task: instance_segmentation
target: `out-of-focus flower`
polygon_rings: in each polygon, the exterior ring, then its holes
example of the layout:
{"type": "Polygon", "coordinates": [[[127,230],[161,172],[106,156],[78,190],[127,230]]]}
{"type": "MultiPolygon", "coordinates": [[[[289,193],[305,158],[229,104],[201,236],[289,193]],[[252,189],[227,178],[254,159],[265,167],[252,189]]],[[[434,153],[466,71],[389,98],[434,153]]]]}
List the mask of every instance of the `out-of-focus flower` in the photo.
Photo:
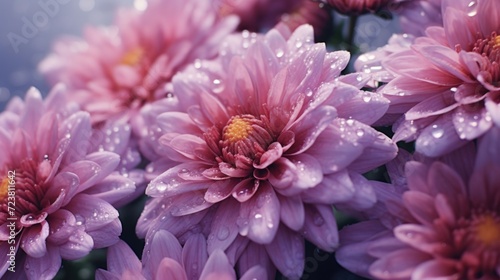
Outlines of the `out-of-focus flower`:
{"type": "Polygon", "coordinates": [[[93,125],[110,120],[114,121],[118,119],[131,123],[134,135],[141,135],[145,128],[138,112],[142,106],[164,97],[169,93],[164,84],[169,82],[174,74],[197,59],[211,58],[216,54],[218,45],[224,36],[231,32],[237,25],[236,17],[219,18],[210,1],[182,0],[163,1],[159,0],[151,0],[144,11],[129,9],[120,11],[116,20],[116,27],[102,28],[89,27],[85,33],[85,40],[70,38],[61,40],[54,46],[54,52],[41,63],[39,69],[51,83],[64,82],[70,87],[70,99],[80,104],[83,110],[90,112],[93,125]]]}
{"type": "Polygon", "coordinates": [[[500,89],[500,40],[497,33],[500,29],[500,25],[497,21],[488,19],[500,14],[500,3],[496,1],[480,0],[470,7],[468,1],[448,1],[443,3],[444,19],[444,27],[428,27],[427,36],[416,38],[413,44],[404,50],[391,54],[382,61],[382,67],[395,77],[379,91],[392,102],[387,113],[403,115],[394,125],[394,140],[416,141],[416,150],[428,156],[440,156],[457,148],[482,135],[494,125],[500,125],[499,102],[498,94],[500,89]]]}
{"type": "Polygon", "coordinates": [[[320,36],[330,27],[331,21],[331,16],[328,10],[324,8],[324,5],[314,1],[308,0],[275,1],[271,0],[250,0],[246,1],[230,0],[218,0],[218,6],[219,14],[223,16],[233,14],[238,15],[241,20],[238,30],[247,30],[253,32],[259,32],[266,31],[272,28],[281,21],[292,30],[303,24],[309,24],[313,25],[316,36],[320,36]]]}
{"type": "MultiPolygon", "coordinates": [[[[286,276],[292,278],[300,277],[304,264],[304,237],[324,250],[333,251],[338,243],[337,229],[331,203],[349,210],[371,207],[375,200],[371,182],[365,179],[361,174],[392,159],[396,153],[396,147],[389,139],[369,126],[386,112],[387,101],[377,94],[358,90],[369,80],[362,73],[339,77],[349,60],[349,54],[343,51],[327,53],[324,44],[314,44],[312,26],[305,25],[284,36],[274,29],[263,36],[246,32],[230,38],[216,61],[203,61],[176,76],[173,81],[175,95],[185,112],[166,112],[158,116],[158,127],[162,134],[156,151],[161,157],[150,165],[147,170],[160,175],[149,184],[146,193],[153,198],[146,206],[137,226],[138,236],[145,236],[148,229],[167,229],[180,238],[188,237],[190,231],[201,231],[207,236],[209,252],[219,249],[226,250],[235,243],[236,251],[234,261],[239,259],[249,241],[256,246],[247,259],[262,259],[260,255],[269,256],[276,267],[286,276]]],[[[161,112],[162,103],[158,103],[158,107],[152,106],[154,112],[161,112]]],[[[275,274],[271,269],[267,275],[275,274]]]]}
{"type": "MultiPolygon", "coordinates": [[[[336,255],[339,262],[350,270],[366,277],[380,279],[500,279],[500,193],[498,187],[500,168],[500,151],[497,146],[500,139],[500,130],[494,127],[480,141],[475,163],[474,156],[470,157],[470,152],[463,154],[456,152],[453,156],[447,155],[450,166],[438,160],[428,164],[410,160],[406,165],[406,191],[401,195],[398,187],[392,194],[388,189],[379,198],[385,205],[385,213],[379,211],[378,218],[347,227],[340,232],[342,243],[336,255]]],[[[469,147],[475,145],[471,143],[462,150],[470,151],[469,147]]]]}
{"type": "Polygon", "coordinates": [[[423,36],[427,27],[434,26],[443,26],[443,23],[441,10],[442,0],[397,0],[389,5],[389,10],[393,13],[397,14],[401,28],[404,33],[410,34],[416,36],[423,36]]]}
{"type": "Polygon", "coordinates": [[[0,218],[0,247],[2,264],[0,273],[5,277],[17,277],[24,274],[28,279],[53,279],[60,267],[62,258],[72,260],[85,256],[94,248],[106,247],[116,243],[121,232],[121,224],[118,218],[118,212],[110,203],[119,203],[121,199],[134,191],[135,187],[133,182],[121,176],[114,176],[113,172],[119,163],[119,155],[109,152],[94,152],[90,151],[92,130],[88,113],[79,111],[77,107],[65,103],[63,86],[57,85],[44,102],[39,92],[33,88],[28,91],[24,102],[18,98],[14,98],[0,117],[0,145],[4,154],[0,160],[1,181],[0,190],[1,205],[0,218]],[[6,270],[14,266],[16,274],[6,270]]]}
{"type": "MultiPolygon", "coordinates": [[[[121,241],[108,248],[107,259],[107,271],[100,269],[96,272],[96,279],[100,280],[121,279],[153,279],[186,280],[190,279],[211,280],[235,280],[236,276],[235,272],[226,255],[220,250],[216,250],[208,256],[205,238],[200,234],[191,236],[182,248],[177,239],[167,231],[161,230],[151,235],[145,246],[142,259],[142,264],[135,254],[125,242],[121,241]]],[[[255,266],[246,272],[240,279],[248,280],[253,279],[268,279],[265,270],[259,266],[255,266]]]]}
{"type": "Polygon", "coordinates": [[[369,13],[373,13],[378,11],[382,8],[386,6],[391,0],[322,0],[322,2],[326,3],[340,13],[348,15],[359,15],[369,13]]]}

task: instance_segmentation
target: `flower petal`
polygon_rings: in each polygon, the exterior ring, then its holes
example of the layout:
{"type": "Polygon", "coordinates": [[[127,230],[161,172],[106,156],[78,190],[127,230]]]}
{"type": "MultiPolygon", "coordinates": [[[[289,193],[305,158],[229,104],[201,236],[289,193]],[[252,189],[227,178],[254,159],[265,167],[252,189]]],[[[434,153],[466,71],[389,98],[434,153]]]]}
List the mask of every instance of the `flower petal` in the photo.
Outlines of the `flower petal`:
{"type": "Polygon", "coordinates": [[[239,231],[241,235],[246,236],[253,241],[260,244],[268,244],[274,239],[280,222],[280,203],[271,185],[267,182],[263,181],[260,186],[258,192],[249,200],[241,204],[240,211],[240,217],[238,221],[239,231]]]}
{"type": "Polygon", "coordinates": [[[276,235],[276,238],[269,244],[265,246],[268,253],[272,261],[278,269],[285,277],[293,279],[299,279],[302,275],[304,268],[305,248],[304,239],[298,234],[290,230],[284,226],[280,226],[276,235]]]}

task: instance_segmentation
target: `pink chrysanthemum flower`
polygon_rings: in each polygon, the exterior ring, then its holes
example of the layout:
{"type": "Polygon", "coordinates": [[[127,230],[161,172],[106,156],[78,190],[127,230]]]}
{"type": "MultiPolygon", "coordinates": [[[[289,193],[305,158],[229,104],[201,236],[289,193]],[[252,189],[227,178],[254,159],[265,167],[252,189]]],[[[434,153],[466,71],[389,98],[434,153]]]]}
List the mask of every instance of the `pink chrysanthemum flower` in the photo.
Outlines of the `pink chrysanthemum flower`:
{"type": "MultiPolygon", "coordinates": [[[[324,250],[333,251],[337,245],[337,230],[331,204],[354,208],[370,207],[375,199],[370,182],[360,174],[386,162],[396,155],[396,147],[389,139],[368,125],[385,113],[388,104],[380,95],[359,90],[368,80],[361,74],[338,77],[349,61],[349,54],[343,51],[327,53],[324,43],[314,44],[312,27],[304,24],[292,34],[281,35],[275,28],[264,35],[245,33],[229,38],[217,61],[205,61],[176,76],[173,82],[175,95],[185,112],[168,112],[158,115],[158,127],[162,134],[156,151],[161,157],[146,169],[160,175],[149,184],[146,193],[154,198],[147,204],[137,227],[138,234],[143,237],[150,228],[165,228],[180,238],[191,230],[200,230],[208,235],[208,247],[210,252],[218,248],[225,250],[233,243],[244,244],[250,240],[261,247],[258,251],[270,256],[277,268],[288,277],[295,278],[300,277],[304,263],[304,237],[324,250]]],[[[159,103],[155,111],[160,112],[163,103],[159,103]]]]}
{"type": "Polygon", "coordinates": [[[387,279],[500,279],[500,192],[498,186],[500,170],[500,151],[497,144],[500,139],[500,132],[496,127],[488,132],[480,142],[476,159],[474,164],[474,150],[466,146],[458,153],[445,157],[450,166],[438,160],[427,164],[411,160],[405,165],[407,189],[402,195],[398,186],[394,192],[387,191],[378,198],[385,203],[385,210],[378,213],[381,218],[367,221],[347,227],[340,232],[341,246],[336,255],[339,262],[351,271],[370,278],[387,279]]]}
{"type": "MultiPolygon", "coordinates": [[[[147,242],[144,250],[142,264],[135,254],[125,242],[121,241],[108,248],[107,259],[108,271],[100,269],[96,272],[96,279],[135,279],[139,280],[144,279],[151,279],[186,280],[190,279],[211,280],[235,280],[236,276],[235,272],[226,255],[220,250],[215,250],[209,257],[206,247],[206,240],[202,234],[193,235],[188,239],[182,248],[178,240],[168,231],[161,230],[154,233],[147,242]]],[[[254,266],[243,275],[240,279],[244,280],[257,279],[268,279],[264,269],[258,266],[254,266]]]]}
{"type": "Polygon", "coordinates": [[[311,0],[296,0],[284,1],[262,0],[250,0],[246,1],[228,0],[217,0],[218,5],[219,14],[223,16],[231,14],[237,15],[241,20],[238,29],[256,32],[266,31],[273,27],[280,22],[286,25],[292,30],[303,24],[310,24],[314,27],[316,36],[321,36],[329,25],[331,21],[331,17],[329,11],[323,8],[323,5],[311,0]]]}
{"type": "Polygon", "coordinates": [[[500,125],[498,97],[500,78],[500,38],[497,34],[500,30],[500,24],[491,18],[497,18],[500,13],[500,1],[480,0],[469,6],[467,1],[444,1],[443,6],[444,27],[428,27],[427,36],[416,38],[413,44],[406,50],[389,55],[381,65],[395,77],[379,91],[392,102],[388,113],[404,115],[394,126],[395,131],[394,140],[416,141],[416,150],[428,156],[440,156],[457,148],[482,135],[494,125],[500,125]]]}
{"type": "Polygon", "coordinates": [[[134,183],[127,179],[112,174],[119,162],[119,155],[109,152],[94,152],[90,151],[92,132],[88,113],[75,110],[77,107],[64,103],[64,87],[56,86],[44,103],[39,92],[33,88],[28,91],[24,102],[17,98],[13,99],[6,109],[0,116],[0,145],[4,154],[0,160],[1,181],[0,190],[1,207],[0,216],[0,247],[2,263],[0,274],[7,278],[50,279],[55,276],[61,265],[61,258],[72,260],[85,256],[94,248],[102,248],[116,243],[121,232],[121,224],[118,218],[118,211],[110,204],[119,202],[121,198],[135,191],[134,183]]]}
{"type": "Polygon", "coordinates": [[[174,74],[197,59],[210,58],[216,54],[218,45],[223,37],[232,31],[237,25],[237,17],[227,17],[220,19],[210,1],[182,0],[151,0],[144,12],[131,9],[121,10],[116,19],[116,26],[105,28],[89,27],[85,33],[85,40],[72,38],[63,39],[55,45],[54,52],[40,64],[40,70],[52,83],[65,82],[71,90],[69,96],[91,114],[93,124],[119,119],[131,122],[133,132],[139,135],[144,128],[138,113],[143,105],[164,97],[169,93],[164,84],[169,82],[174,74]]]}

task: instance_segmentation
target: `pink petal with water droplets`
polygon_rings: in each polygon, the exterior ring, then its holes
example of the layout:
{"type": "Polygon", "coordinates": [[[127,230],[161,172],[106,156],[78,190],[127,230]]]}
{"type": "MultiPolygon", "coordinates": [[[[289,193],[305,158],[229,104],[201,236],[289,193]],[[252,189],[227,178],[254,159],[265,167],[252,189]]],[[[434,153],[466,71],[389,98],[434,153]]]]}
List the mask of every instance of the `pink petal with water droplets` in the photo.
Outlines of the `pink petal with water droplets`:
{"type": "MultiPolygon", "coordinates": [[[[88,234],[82,230],[79,230],[72,233],[69,237],[66,243],[58,246],[61,256],[65,259],[71,260],[75,260],[83,257],[87,255],[94,247],[93,238],[88,234]]],[[[114,236],[118,236],[118,233],[114,236]]]]}
{"type": "Polygon", "coordinates": [[[280,226],[275,238],[272,243],[266,245],[266,249],[272,261],[280,272],[286,277],[292,279],[299,279],[302,275],[304,268],[305,249],[304,248],[304,239],[298,234],[290,230],[285,226],[280,226]]]}
{"type": "Polygon", "coordinates": [[[39,258],[43,256],[47,253],[46,243],[46,239],[49,234],[49,225],[45,220],[41,224],[37,224],[32,226],[24,231],[21,242],[21,248],[30,256],[34,258],[39,258]]]}
{"type": "Polygon", "coordinates": [[[268,244],[274,239],[280,222],[280,206],[279,201],[271,185],[265,181],[262,182],[258,192],[249,200],[241,204],[240,209],[240,218],[239,231],[241,235],[246,236],[253,241],[260,244],[268,244]]]}
{"type": "Polygon", "coordinates": [[[244,202],[250,199],[255,193],[258,189],[260,184],[260,181],[253,178],[248,178],[243,180],[234,186],[232,193],[233,197],[240,202],[244,202]]]}
{"type": "Polygon", "coordinates": [[[426,127],[422,130],[415,143],[417,151],[429,157],[437,157],[445,154],[466,144],[468,142],[459,138],[452,121],[452,114],[447,114],[440,117],[430,125],[426,127]]]}
{"type": "Polygon", "coordinates": [[[232,199],[228,199],[220,204],[213,218],[210,231],[207,242],[207,249],[209,253],[211,253],[218,248],[222,250],[226,250],[229,246],[235,239],[238,235],[239,231],[236,222],[238,218],[239,214],[239,203],[232,199]]]}
{"type": "Polygon", "coordinates": [[[455,51],[446,46],[438,46],[422,45],[416,44],[412,46],[412,49],[418,52],[424,57],[429,58],[433,58],[428,60],[430,62],[439,69],[443,70],[460,79],[464,82],[471,82],[473,81],[468,72],[462,65],[459,61],[459,54],[455,51]]]}
{"type": "Polygon", "coordinates": [[[417,119],[440,115],[449,112],[455,108],[459,105],[455,101],[453,93],[450,91],[438,94],[424,100],[411,108],[405,115],[406,120],[409,121],[417,119]]]}
{"type": "Polygon", "coordinates": [[[301,232],[306,239],[327,252],[332,252],[339,246],[339,238],[337,226],[332,207],[327,205],[315,205],[309,204],[305,206],[305,219],[304,226],[301,232]]]}
{"type": "Polygon", "coordinates": [[[323,174],[321,170],[321,166],[319,162],[312,156],[304,153],[299,155],[288,157],[291,162],[296,166],[296,181],[292,182],[292,187],[300,189],[306,189],[311,188],[315,186],[321,182],[323,178],[323,174]]]}
{"type": "Polygon", "coordinates": [[[341,170],[341,171],[331,174],[324,176],[322,182],[316,186],[302,193],[301,194],[302,201],[309,203],[332,204],[336,203],[349,201],[354,195],[355,189],[351,180],[346,170],[341,170]]]}
{"type": "Polygon", "coordinates": [[[260,160],[259,164],[253,163],[254,168],[262,169],[267,167],[281,157],[283,153],[283,149],[280,143],[278,142],[274,142],[269,145],[269,146],[266,152],[263,153],[260,159],[260,160]]]}

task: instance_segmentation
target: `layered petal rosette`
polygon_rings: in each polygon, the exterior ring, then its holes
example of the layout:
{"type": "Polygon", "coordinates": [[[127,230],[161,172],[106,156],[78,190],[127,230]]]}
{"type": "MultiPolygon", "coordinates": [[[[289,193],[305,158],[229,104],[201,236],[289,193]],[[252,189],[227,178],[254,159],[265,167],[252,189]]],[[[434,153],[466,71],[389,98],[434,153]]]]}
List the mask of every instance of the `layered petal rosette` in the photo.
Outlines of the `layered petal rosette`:
{"type": "Polygon", "coordinates": [[[384,205],[384,211],[378,211],[378,218],[352,225],[341,230],[340,236],[342,243],[336,254],[337,259],[343,266],[356,273],[370,278],[381,279],[500,279],[500,194],[498,186],[500,167],[498,143],[500,136],[499,128],[494,128],[482,137],[474,162],[475,149],[473,142],[440,160],[426,163],[418,161],[409,161],[405,167],[406,179],[397,181],[406,183],[380,194],[379,199],[384,205]]]}
{"type": "Polygon", "coordinates": [[[500,77],[500,38],[497,34],[500,29],[500,23],[492,18],[498,18],[500,11],[499,2],[490,0],[472,1],[444,1],[442,6],[444,27],[429,27],[426,31],[426,36],[417,38],[407,50],[394,53],[383,60],[382,65],[395,77],[379,91],[392,102],[388,113],[405,115],[394,125],[396,141],[416,141],[416,151],[435,157],[443,155],[482,135],[492,127],[500,124],[498,97],[500,77]]]}
{"type": "MultiPolygon", "coordinates": [[[[96,273],[96,280],[113,279],[153,279],[186,280],[190,279],[211,280],[236,280],[236,274],[226,255],[220,250],[216,250],[209,256],[207,250],[205,237],[201,234],[197,234],[190,236],[183,248],[177,239],[170,233],[164,230],[161,230],[151,235],[144,248],[142,259],[142,263],[131,249],[125,242],[121,241],[108,248],[107,259],[107,270],[99,269],[96,273]]],[[[243,275],[240,279],[246,280],[255,279],[268,279],[266,272],[262,267],[254,266],[243,275]]]]}
{"type": "Polygon", "coordinates": [[[92,152],[90,148],[92,131],[88,113],[77,110],[77,106],[66,104],[64,100],[64,86],[56,86],[44,102],[39,92],[33,88],[28,91],[24,102],[18,98],[14,98],[0,117],[0,145],[4,154],[0,160],[1,179],[0,192],[0,247],[2,263],[0,272],[5,278],[52,279],[60,268],[62,258],[72,260],[85,256],[94,248],[102,248],[116,243],[121,232],[121,224],[118,218],[118,211],[110,204],[119,202],[121,198],[133,192],[135,187],[133,182],[120,176],[114,176],[113,172],[119,163],[119,156],[111,152],[92,152]]]}
{"type": "Polygon", "coordinates": [[[117,16],[115,26],[98,28],[90,27],[85,30],[85,39],[69,38],[61,40],[55,44],[53,53],[41,62],[39,69],[51,83],[65,82],[71,90],[69,94],[70,99],[79,103],[83,109],[91,114],[93,124],[119,119],[131,122],[133,131],[136,135],[140,135],[144,127],[138,113],[142,106],[166,96],[169,92],[165,87],[175,73],[197,59],[210,58],[216,54],[218,45],[223,37],[232,31],[239,21],[233,16],[221,18],[217,16],[216,10],[210,1],[182,0],[163,1],[159,0],[147,1],[146,10],[122,9],[117,16]]]}
{"type": "MultiPolygon", "coordinates": [[[[160,134],[156,151],[160,157],[146,169],[159,176],[152,180],[145,193],[154,198],[148,202],[137,226],[138,236],[145,236],[147,232],[165,228],[183,241],[193,232],[203,232],[207,237],[209,253],[219,249],[228,251],[231,260],[242,262],[242,251],[246,261],[269,260],[268,254],[277,268],[286,276],[292,278],[300,277],[304,263],[304,238],[330,252],[338,245],[337,230],[331,204],[348,209],[361,209],[370,207],[375,201],[372,183],[359,175],[395,157],[396,147],[387,137],[368,126],[385,113],[388,103],[380,95],[359,90],[369,79],[361,74],[339,76],[350,58],[347,52],[327,52],[324,44],[314,44],[312,27],[304,24],[292,34],[274,29],[263,35],[244,32],[229,38],[216,61],[203,61],[173,78],[174,94],[183,111],[169,111],[159,114],[157,123],[160,134]]],[[[150,110],[159,113],[164,103],[160,102],[150,110]]],[[[268,274],[274,275],[271,264],[268,274]]]]}

